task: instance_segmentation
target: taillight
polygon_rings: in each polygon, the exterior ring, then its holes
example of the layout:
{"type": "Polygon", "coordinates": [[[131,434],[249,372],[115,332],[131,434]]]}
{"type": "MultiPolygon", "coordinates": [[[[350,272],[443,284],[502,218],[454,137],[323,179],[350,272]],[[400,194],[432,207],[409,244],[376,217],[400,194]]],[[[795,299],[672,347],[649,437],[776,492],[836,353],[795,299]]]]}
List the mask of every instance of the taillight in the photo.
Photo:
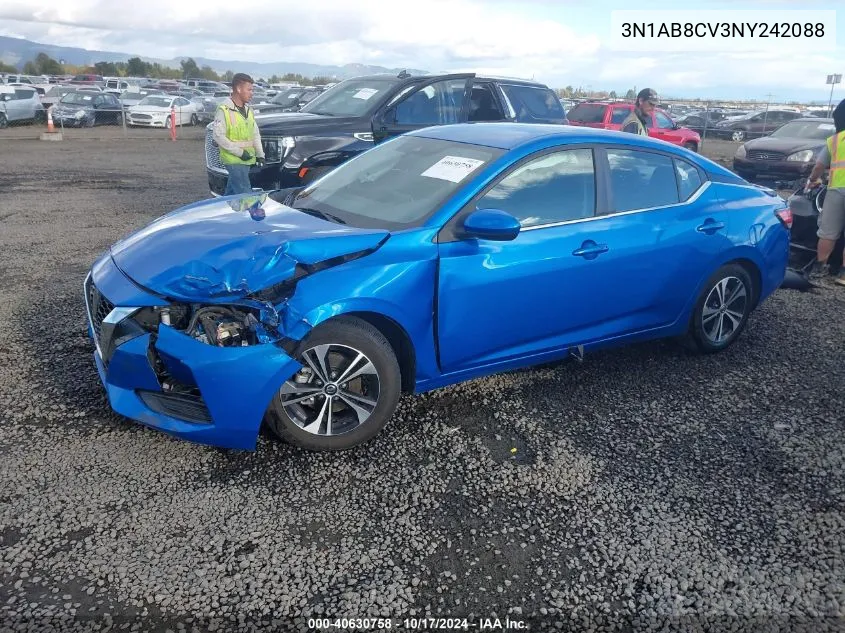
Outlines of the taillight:
{"type": "Polygon", "coordinates": [[[776,216],[787,229],[791,229],[793,224],[793,215],[791,209],[787,207],[787,208],[780,209],[775,212],[776,216]]]}

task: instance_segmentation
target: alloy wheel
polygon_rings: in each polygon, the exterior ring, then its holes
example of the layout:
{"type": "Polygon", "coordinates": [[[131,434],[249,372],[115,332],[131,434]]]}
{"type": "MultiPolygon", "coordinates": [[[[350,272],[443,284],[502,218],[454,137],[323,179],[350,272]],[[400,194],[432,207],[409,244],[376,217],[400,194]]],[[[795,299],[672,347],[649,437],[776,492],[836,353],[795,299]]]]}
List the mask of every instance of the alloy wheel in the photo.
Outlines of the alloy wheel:
{"type": "Polygon", "coordinates": [[[709,293],[703,305],[701,322],[705,337],[714,345],[721,345],[732,338],[740,329],[748,311],[749,294],[744,282],[737,277],[729,276],[719,280],[709,293]]]}
{"type": "Polygon", "coordinates": [[[304,367],[281,387],[280,392],[281,404],[292,421],[304,431],[321,436],[335,436],[350,432],[367,422],[378,404],[380,391],[379,374],[371,360],[362,352],[351,347],[337,344],[325,344],[312,347],[304,351],[299,359],[304,367]]]}
{"type": "Polygon", "coordinates": [[[740,142],[744,140],[745,136],[745,132],[742,130],[735,130],[732,134],[732,140],[736,142],[740,142]]]}

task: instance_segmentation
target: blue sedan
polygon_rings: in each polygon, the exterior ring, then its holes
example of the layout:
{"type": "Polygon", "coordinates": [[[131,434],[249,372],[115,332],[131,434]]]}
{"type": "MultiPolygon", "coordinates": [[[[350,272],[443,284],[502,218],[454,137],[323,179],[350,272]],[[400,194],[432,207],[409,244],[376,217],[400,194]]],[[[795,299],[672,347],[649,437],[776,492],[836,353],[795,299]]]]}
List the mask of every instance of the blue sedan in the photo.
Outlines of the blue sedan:
{"type": "Polygon", "coordinates": [[[93,265],[84,288],[96,365],[114,411],[185,440],[253,451],[261,424],[286,441],[313,450],[347,449],[373,438],[391,418],[401,393],[419,393],[483,376],[636,341],[682,336],[703,353],[721,351],[736,341],[754,309],[782,284],[788,259],[790,213],[785,201],[697,154],[657,140],[609,131],[557,126],[481,123],[427,128],[382,143],[304,188],[225,197],[196,203],[164,216],[116,244],[93,265]]]}

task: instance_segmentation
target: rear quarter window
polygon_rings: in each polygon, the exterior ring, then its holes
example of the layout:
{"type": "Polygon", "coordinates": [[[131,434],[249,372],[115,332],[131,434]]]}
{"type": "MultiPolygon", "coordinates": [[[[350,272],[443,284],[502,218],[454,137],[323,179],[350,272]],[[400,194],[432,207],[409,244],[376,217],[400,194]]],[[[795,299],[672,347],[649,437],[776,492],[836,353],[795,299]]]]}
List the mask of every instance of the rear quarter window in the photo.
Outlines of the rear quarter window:
{"type": "Polygon", "coordinates": [[[511,103],[518,119],[530,119],[561,120],[565,118],[565,114],[558,98],[550,89],[537,87],[502,84],[501,88],[511,103]]]}
{"type": "Polygon", "coordinates": [[[599,123],[603,122],[606,106],[599,104],[579,104],[569,111],[568,120],[583,123],[599,123]]]}

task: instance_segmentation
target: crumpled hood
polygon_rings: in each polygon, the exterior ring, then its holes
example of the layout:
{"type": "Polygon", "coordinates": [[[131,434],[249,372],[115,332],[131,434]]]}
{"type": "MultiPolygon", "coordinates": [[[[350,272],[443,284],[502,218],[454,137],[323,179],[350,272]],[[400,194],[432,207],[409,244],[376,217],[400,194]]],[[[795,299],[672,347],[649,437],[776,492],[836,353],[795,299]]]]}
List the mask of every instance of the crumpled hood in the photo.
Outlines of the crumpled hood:
{"type": "Polygon", "coordinates": [[[311,216],[281,204],[263,194],[247,194],[239,197],[214,199],[190,205],[162,217],[111,247],[111,255],[116,265],[129,277],[144,288],[174,300],[219,302],[240,299],[293,277],[297,264],[312,265],[334,258],[377,248],[390,233],[386,230],[348,227],[311,216]]]}

